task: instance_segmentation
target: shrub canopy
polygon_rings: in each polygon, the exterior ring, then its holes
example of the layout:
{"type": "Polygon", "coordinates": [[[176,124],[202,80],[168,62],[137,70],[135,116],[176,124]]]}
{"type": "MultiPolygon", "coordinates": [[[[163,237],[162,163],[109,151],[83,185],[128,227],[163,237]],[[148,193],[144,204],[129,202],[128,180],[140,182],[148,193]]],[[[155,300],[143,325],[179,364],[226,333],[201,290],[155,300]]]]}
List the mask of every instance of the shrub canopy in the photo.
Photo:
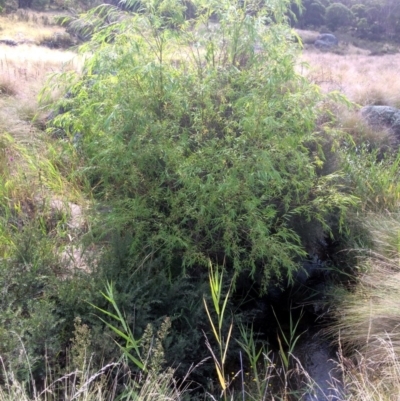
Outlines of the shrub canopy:
{"type": "MultiPolygon", "coordinates": [[[[151,260],[172,271],[185,271],[189,268],[207,267],[210,259],[215,264],[224,264],[236,275],[246,270],[266,285],[272,276],[291,278],[305,252],[301,229],[303,222],[314,220],[328,231],[327,218],[334,210],[337,218],[342,215],[348,200],[337,191],[333,176],[319,176],[318,169],[323,162],[323,154],[318,151],[319,136],[315,124],[321,103],[321,92],[294,72],[298,49],[283,16],[288,2],[272,1],[261,10],[251,4],[231,1],[197,3],[197,17],[189,21],[184,19],[185,5],[177,0],[148,1],[142,1],[139,11],[117,23],[102,26],[83,50],[94,54],[86,60],[84,76],[68,78],[75,82],[70,88],[69,111],[57,117],[54,123],[65,129],[77,147],[82,167],[79,172],[89,184],[96,199],[111,205],[106,229],[133,235],[130,250],[132,266],[137,267],[151,260]],[[79,132],[78,145],[72,139],[79,132]]],[[[113,8],[103,9],[101,16],[116,12],[113,8]]]]}
{"type": "Polygon", "coordinates": [[[351,24],[353,20],[354,16],[351,10],[343,4],[339,3],[332,3],[326,10],[326,23],[330,29],[335,30],[340,27],[352,25],[351,24]]]}

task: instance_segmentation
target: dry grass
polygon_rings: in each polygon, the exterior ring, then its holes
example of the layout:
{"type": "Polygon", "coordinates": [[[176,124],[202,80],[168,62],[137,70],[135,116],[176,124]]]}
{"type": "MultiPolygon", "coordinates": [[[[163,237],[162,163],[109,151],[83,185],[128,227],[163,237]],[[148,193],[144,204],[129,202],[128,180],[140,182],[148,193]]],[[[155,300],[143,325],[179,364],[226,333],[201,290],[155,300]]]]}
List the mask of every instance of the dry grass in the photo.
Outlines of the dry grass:
{"type": "Polygon", "coordinates": [[[350,292],[341,294],[340,304],[337,317],[338,323],[335,329],[340,331],[341,340],[346,350],[356,349],[378,367],[385,361],[381,346],[381,339],[387,338],[393,345],[393,351],[400,357],[400,308],[400,266],[382,257],[374,257],[367,260],[359,267],[369,271],[360,277],[356,287],[350,292]]]}
{"type": "Polygon", "coordinates": [[[365,228],[371,233],[373,240],[372,247],[374,251],[361,259],[359,266],[360,274],[356,285],[352,289],[340,290],[335,294],[336,323],[331,330],[334,335],[339,334],[339,341],[346,355],[352,359],[341,358],[346,380],[347,390],[354,400],[400,400],[400,253],[400,220],[398,215],[378,215],[369,215],[365,223],[365,228]]]}
{"type": "Polygon", "coordinates": [[[33,45],[22,45],[15,47],[9,47],[4,45],[0,45],[0,88],[1,92],[0,101],[0,130],[6,131],[12,134],[15,138],[24,139],[31,138],[35,130],[32,119],[38,113],[37,95],[47,79],[48,74],[65,69],[79,69],[80,62],[75,53],[69,51],[53,50],[46,48],[33,45]]]}
{"type": "Polygon", "coordinates": [[[371,104],[380,105],[387,105],[400,108],[400,76],[398,72],[400,64],[400,54],[380,56],[369,56],[365,54],[357,54],[339,55],[331,53],[322,53],[318,51],[308,50],[302,55],[302,60],[308,63],[310,68],[299,67],[300,71],[314,82],[322,87],[326,91],[338,90],[347,95],[349,99],[361,105],[367,105],[371,104]]]}
{"type": "Polygon", "coordinates": [[[398,401],[400,398],[400,361],[399,356],[396,352],[393,344],[389,337],[377,338],[379,344],[381,356],[385,362],[383,367],[381,366],[380,370],[376,371],[376,362],[358,352],[358,359],[357,364],[341,355],[340,360],[341,369],[344,373],[344,393],[347,395],[342,399],[356,401],[398,401]]]}
{"type": "Polygon", "coordinates": [[[43,39],[51,37],[55,34],[65,32],[64,28],[54,25],[53,26],[54,16],[31,12],[23,10],[19,10],[19,12],[12,14],[0,16],[0,39],[10,39],[19,42],[23,42],[37,44],[41,43],[43,39]]]}
{"type": "MultiPolygon", "coordinates": [[[[385,105],[400,108],[400,76],[398,72],[400,64],[400,54],[380,56],[367,56],[368,51],[357,50],[365,54],[352,54],[340,55],[332,53],[320,52],[314,49],[304,51],[301,59],[306,65],[299,64],[298,71],[320,87],[326,92],[338,91],[346,95],[348,99],[361,106],[370,105],[385,105]]],[[[388,150],[395,149],[399,143],[387,129],[368,126],[357,109],[348,110],[345,106],[336,105],[331,111],[335,113],[339,127],[344,131],[351,134],[357,145],[367,144],[370,149],[376,149],[383,154],[388,150]]],[[[352,47],[348,46],[348,52],[352,53],[352,47]]]]}
{"type": "MultiPolygon", "coordinates": [[[[57,165],[61,162],[60,149],[53,147],[47,135],[41,131],[38,122],[47,115],[39,112],[37,96],[46,81],[48,74],[67,69],[79,70],[80,62],[75,53],[70,51],[53,50],[33,45],[24,44],[14,47],[0,45],[0,88],[3,92],[0,96],[0,142],[3,154],[2,160],[3,180],[0,190],[1,194],[9,199],[11,203],[23,203],[27,201],[32,202],[35,197],[44,196],[50,191],[58,195],[75,194],[65,177],[61,177],[57,165]],[[39,121],[32,121],[36,117],[39,121]]],[[[55,98],[61,94],[54,93],[55,98]]]]}
{"type": "Polygon", "coordinates": [[[46,48],[33,45],[24,44],[14,47],[9,47],[5,45],[0,45],[0,79],[14,82],[16,93],[22,95],[32,91],[37,93],[44,83],[46,79],[47,74],[65,69],[79,69],[80,63],[74,52],[70,51],[64,51],[46,48]]]}
{"type": "Polygon", "coordinates": [[[177,383],[173,376],[174,372],[170,369],[158,374],[151,372],[138,378],[136,381],[128,379],[129,375],[133,376],[123,363],[110,363],[94,373],[92,367],[85,357],[84,364],[77,369],[49,383],[45,382],[45,388],[40,391],[36,389],[35,382],[31,380],[31,394],[27,391],[26,384],[19,381],[12,372],[7,372],[3,362],[0,357],[0,372],[5,380],[5,385],[0,387],[0,401],[52,401],[61,399],[83,401],[113,401],[121,398],[116,393],[119,386],[118,380],[124,375],[127,379],[124,385],[123,399],[127,401],[178,401],[186,399],[187,383],[177,383]]]}

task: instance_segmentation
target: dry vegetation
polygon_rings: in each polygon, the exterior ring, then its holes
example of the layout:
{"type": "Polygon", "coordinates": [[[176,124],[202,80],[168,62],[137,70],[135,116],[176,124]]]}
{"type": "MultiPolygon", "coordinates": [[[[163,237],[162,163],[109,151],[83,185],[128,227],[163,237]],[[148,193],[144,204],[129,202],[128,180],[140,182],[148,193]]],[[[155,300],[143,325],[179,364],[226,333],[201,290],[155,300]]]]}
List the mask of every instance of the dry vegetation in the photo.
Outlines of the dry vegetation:
{"type": "Polygon", "coordinates": [[[361,51],[365,54],[355,54],[339,55],[332,53],[326,53],[315,50],[309,50],[303,53],[302,60],[309,64],[309,68],[302,67],[301,71],[314,82],[327,91],[338,90],[347,95],[349,99],[363,106],[371,104],[380,105],[387,105],[400,108],[400,77],[398,73],[400,62],[400,54],[380,56],[373,56],[367,55],[368,51],[361,51]]]}
{"type": "Polygon", "coordinates": [[[9,40],[13,40],[19,43],[28,43],[39,44],[47,38],[50,38],[56,34],[64,34],[65,29],[55,24],[55,20],[56,16],[48,13],[37,13],[21,9],[16,12],[17,13],[1,15],[0,18],[0,40],[8,39],[9,40]]]}
{"type": "Polygon", "coordinates": [[[348,394],[352,394],[353,400],[368,401],[398,400],[400,392],[400,332],[399,328],[400,316],[399,306],[400,296],[399,231],[400,227],[397,215],[370,215],[365,222],[366,229],[371,233],[374,241],[373,247],[376,251],[365,257],[361,258],[359,263],[360,275],[356,285],[344,291],[338,291],[334,296],[336,300],[336,316],[337,324],[330,329],[335,335],[339,334],[338,338],[340,349],[344,349],[346,357],[341,356],[341,362],[348,394]]]}
{"type": "Polygon", "coordinates": [[[67,51],[63,51],[32,45],[24,44],[15,47],[11,47],[6,45],[0,45],[0,85],[2,95],[13,95],[19,99],[28,98],[33,103],[37,102],[35,98],[42,87],[48,76],[48,74],[65,69],[75,68],[79,68],[79,62],[75,52],[67,51]]]}
{"type": "MultiPolygon", "coordinates": [[[[17,154],[21,153],[15,149],[20,145],[34,145],[38,154],[49,155],[50,149],[40,130],[46,117],[46,113],[39,110],[37,99],[38,94],[50,74],[64,69],[79,68],[79,62],[75,53],[69,51],[53,50],[38,46],[25,44],[14,47],[0,45],[0,129],[1,135],[10,134],[15,142],[13,146],[15,155],[12,160],[14,164],[21,168],[17,160],[21,161],[17,154]]],[[[60,96],[56,92],[53,96],[60,96]]]]}
{"type": "MultiPolygon", "coordinates": [[[[360,273],[357,282],[344,289],[337,289],[333,296],[336,313],[337,324],[331,327],[330,334],[338,338],[339,349],[345,353],[339,358],[344,377],[345,392],[352,400],[367,401],[381,401],[398,400],[400,395],[400,323],[399,304],[400,300],[399,239],[400,226],[395,199],[391,207],[392,213],[367,214],[363,218],[364,229],[372,235],[372,245],[367,253],[362,249],[358,268],[360,273]]],[[[327,92],[338,91],[345,94],[349,100],[361,106],[372,105],[386,105],[400,109],[400,77],[398,73],[400,62],[400,53],[381,56],[370,55],[369,51],[348,46],[344,55],[327,52],[321,52],[306,44],[312,44],[314,37],[311,31],[299,32],[306,46],[301,59],[306,65],[299,65],[299,71],[327,92]]],[[[369,127],[356,107],[349,110],[342,105],[334,109],[339,127],[350,135],[358,145],[368,144],[377,149],[391,149],[396,142],[388,130],[369,127]]],[[[382,191],[376,197],[385,197],[384,193],[393,192],[394,182],[371,177],[369,183],[380,181],[382,191]]],[[[367,171],[360,172],[360,179],[365,183],[367,171]]]]}
{"type": "MultiPolygon", "coordinates": [[[[3,190],[0,195],[6,198],[28,210],[28,205],[33,205],[53,191],[52,196],[59,197],[69,193],[76,198],[76,191],[72,190],[67,180],[60,175],[56,167],[60,160],[60,155],[55,144],[51,143],[49,136],[43,132],[45,122],[48,112],[40,110],[38,105],[37,96],[48,78],[49,74],[68,69],[79,69],[81,64],[75,52],[56,50],[30,44],[23,44],[16,46],[8,46],[0,43],[0,173],[5,180],[3,190]]],[[[3,255],[7,254],[7,238],[0,235],[0,239],[3,243],[0,250],[3,255]]],[[[54,99],[62,93],[54,93],[54,99]]]]}
{"type": "Polygon", "coordinates": [[[0,45],[0,85],[8,88],[7,91],[2,91],[2,94],[8,94],[15,95],[20,98],[27,97],[34,99],[46,80],[49,74],[57,71],[74,68],[79,68],[80,63],[76,53],[69,51],[56,50],[33,45],[24,44],[15,47],[11,47],[6,45],[0,45]]]}
{"type": "MultiPolygon", "coordinates": [[[[386,105],[400,109],[400,77],[398,73],[400,62],[400,54],[377,56],[368,55],[369,52],[349,45],[344,55],[327,52],[321,52],[315,49],[304,50],[301,60],[304,64],[299,64],[298,71],[309,78],[313,82],[327,92],[336,91],[345,94],[347,98],[358,106],[375,105],[386,105]]],[[[352,136],[357,144],[367,143],[376,149],[388,149],[394,146],[397,142],[389,131],[370,127],[361,116],[357,106],[351,110],[345,107],[339,106],[335,111],[340,128],[352,136]]]]}

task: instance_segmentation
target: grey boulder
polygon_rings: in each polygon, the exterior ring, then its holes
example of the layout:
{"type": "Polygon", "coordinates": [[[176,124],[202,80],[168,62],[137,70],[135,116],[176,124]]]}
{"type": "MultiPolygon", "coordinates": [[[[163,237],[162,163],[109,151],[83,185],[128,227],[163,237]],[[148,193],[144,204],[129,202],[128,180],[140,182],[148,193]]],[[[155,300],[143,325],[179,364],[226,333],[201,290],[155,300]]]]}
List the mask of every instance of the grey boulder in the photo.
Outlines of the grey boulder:
{"type": "Polygon", "coordinates": [[[374,127],[379,128],[384,128],[389,129],[395,136],[397,140],[400,140],[400,110],[396,108],[388,106],[381,106],[369,105],[371,106],[366,106],[361,109],[361,113],[364,118],[368,124],[374,127]]]}
{"type": "Polygon", "coordinates": [[[0,42],[0,44],[4,44],[10,46],[16,46],[19,44],[15,41],[10,39],[1,39],[0,42]]]}
{"type": "Polygon", "coordinates": [[[339,42],[335,35],[326,33],[325,34],[321,34],[319,35],[314,43],[314,46],[320,49],[329,49],[333,47],[338,45],[339,42]]]}

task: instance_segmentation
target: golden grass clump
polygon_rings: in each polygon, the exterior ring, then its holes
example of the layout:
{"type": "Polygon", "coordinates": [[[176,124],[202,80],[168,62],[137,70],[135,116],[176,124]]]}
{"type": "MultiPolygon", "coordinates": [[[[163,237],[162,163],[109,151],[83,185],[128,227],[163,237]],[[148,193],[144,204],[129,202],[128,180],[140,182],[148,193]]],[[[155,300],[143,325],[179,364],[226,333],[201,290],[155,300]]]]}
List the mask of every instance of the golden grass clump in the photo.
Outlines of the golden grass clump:
{"type": "Polygon", "coordinates": [[[357,364],[340,354],[340,364],[344,379],[344,392],[347,397],[339,399],[344,399],[358,401],[395,401],[399,400],[400,394],[400,364],[399,355],[395,352],[393,344],[388,338],[379,338],[380,348],[382,357],[386,362],[383,370],[375,371],[374,362],[366,356],[359,353],[357,364]]]}
{"type": "Polygon", "coordinates": [[[303,53],[302,60],[308,63],[311,68],[307,69],[299,67],[300,72],[327,91],[338,90],[345,94],[349,99],[363,106],[372,104],[377,105],[388,105],[394,107],[400,108],[400,77],[398,73],[398,69],[400,64],[400,54],[380,56],[369,56],[365,54],[355,54],[339,55],[331,53],[323,53],[316,50],[308,50],[303,53]]]}
{"type": "Polygon", "coordinates": [[[360,277],[357,287],[348,293],[344,293],[338,309],[338,325],[335,329],[339,329],[342,343],[347,351],[354,349],[366,356],[377,366],[385,364],[385,359],[380,346],[382,339],[390,340],[396,354],[400,357],[400,307],[400,267],[381,257],[373,257],[362,263],[359,267],[368,271],[360,277]]]}
{"type": "Polygon", "coordinates": [[[341,347],[348,358],[342,357],[342,363],[349,392],[353,394],[355,400],[398,400],[400,396],[400,246],[400,219],[397,214],[377,215],[370,214],[367,218],[365,225],[366,230],[371,234],[373,251],[370,251],[360,259],[359,267],[360,273],[354,288],[338,290],[334,296],[336,300],[335,311],[336,324],[330,330],[334,335],[338,335],[341,347]]]}
{"type": "Polygon", "coordinates": [[[341,108],[337,116],[338,123],[341,129],[352,137],[356,145],[359,146],[364,144],[368,145],[369,149],[374,150],[372,149],[383,151],[381,152],[389,151],[397,146],[396,138],[390,130],[380,127],[378,128],[370,126],[364,119],[359,110],[352,110],[341,108]]]}
{"type": "Polygon", "coordinates": [[[372,248],[377,251],[362,258],[359,265],[360,273],[357,283],[351,290],[339,289],[336,294],[335,316],[337,323],[330,329],[331,333],[338,337],[340,355],[339,360],[344,380],[344,387],[346,398],[358,401],[388,401],[400,399],[400,260],[399,256],[400,246],[400,221],[397,216],[371,215],[369,220],[365,225],[367,230],[372,234],[373,240],[372,248]]]}

